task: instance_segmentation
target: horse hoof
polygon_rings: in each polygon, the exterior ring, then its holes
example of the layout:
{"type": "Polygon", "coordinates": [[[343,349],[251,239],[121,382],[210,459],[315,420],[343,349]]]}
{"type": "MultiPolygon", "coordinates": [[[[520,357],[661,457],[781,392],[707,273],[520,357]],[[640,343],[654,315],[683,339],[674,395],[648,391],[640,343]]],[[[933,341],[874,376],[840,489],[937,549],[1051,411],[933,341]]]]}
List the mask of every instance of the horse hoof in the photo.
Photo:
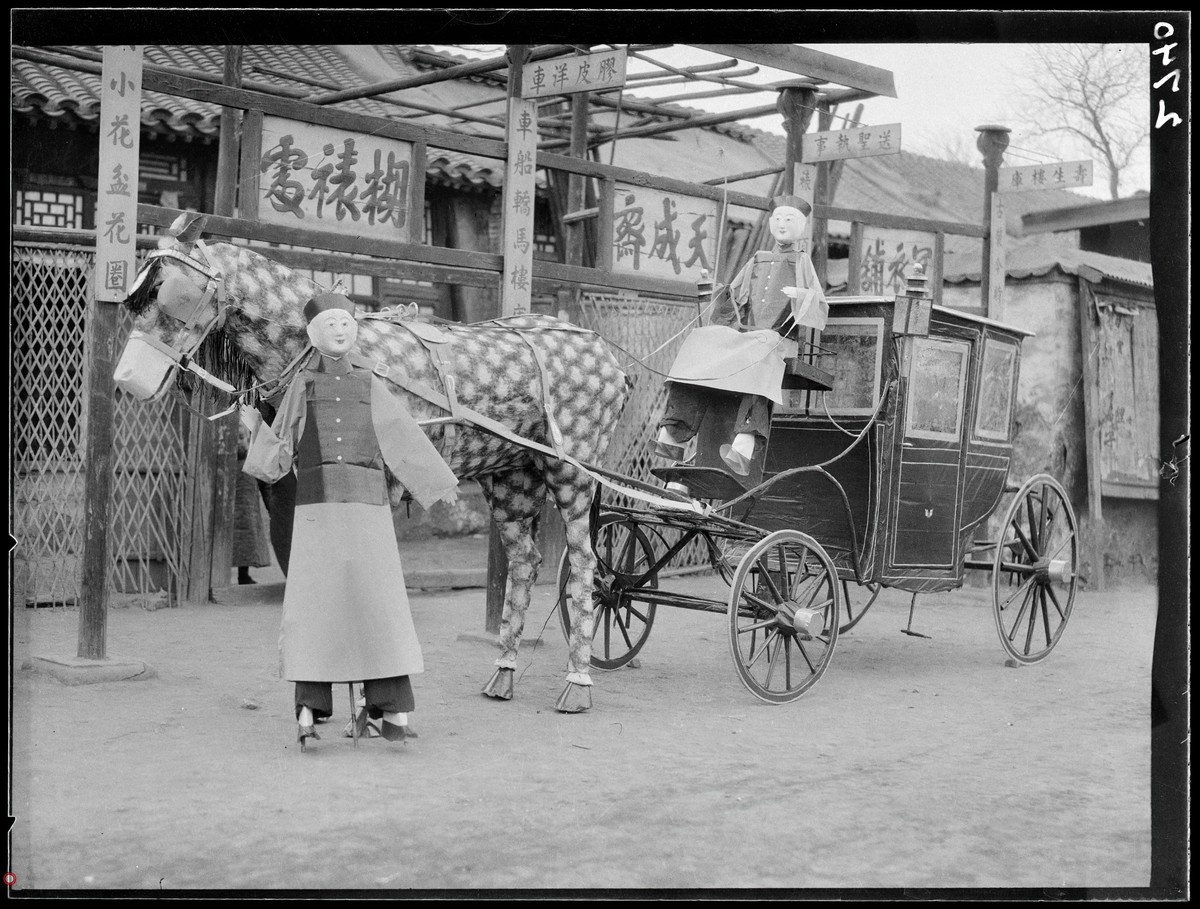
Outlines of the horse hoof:
{"type": "Polygon", "coordinates": [[[578,713],[586,711],[592,707],[591,692],[591,686],[583,685],[568,681],[556,704],[556,710],[565,713],[578,713]]]}
{"type": "Polygon", "coordinates": [[[482,691],[484,695],[494,698],[508,700],[513,699],[514,677],[514,670],[510,668],[498,667],[482,691]]]}

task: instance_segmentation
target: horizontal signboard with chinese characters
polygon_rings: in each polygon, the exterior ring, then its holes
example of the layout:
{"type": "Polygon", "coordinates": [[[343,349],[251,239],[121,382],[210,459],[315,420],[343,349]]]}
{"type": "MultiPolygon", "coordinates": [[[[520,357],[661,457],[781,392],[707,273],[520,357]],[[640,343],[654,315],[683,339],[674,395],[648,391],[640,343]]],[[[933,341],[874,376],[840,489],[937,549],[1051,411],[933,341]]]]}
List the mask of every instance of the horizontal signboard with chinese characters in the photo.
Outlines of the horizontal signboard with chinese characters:
{"type": "Polygon", "coordinates": [[[1090,159],[1084,161],[1058,162],[1017,167],[1000,167],[997,192],[1005,193],[1049,189],[1063,189],[1093,185],[1093,163],[1090,159]]]}
{"type": "Polygon", "coordinates": [[[802,143],[803,162],[807,163],[892,154],[901,151],[901,123],[810,133],[803,136],[802,143]]]}
{"type": "Polygon", "coordinates": [[[412,194],[413,145],[407,142],[264,115],[259,163],[258,219],[264,223],[395,240],[407,240],[412,194]]]}
{"type": "Polygon", "coordinates": [[[623,86],[626,80],[626,50],[623,48],[578,56],[559,58],[529,63],[522,68],[522,98],[528,100],[549,96],[613,89],[623,86]]]}
{"type": "Polygon", "coordinates": [[[927,287],[935,302],[940,301],[941,269],[937,233],[909,230],[882,228],[865,224],[861,228],[856,270],[857,288],[851,292],[867,295],[905,294],[907,280],[913,273],[913,265],[921,265],[928,280],[927,287]]]}
{"type": "Polygon", "coordinates": [[[613,221],[610,234],[613,270],[622,273],[687,281],[697,281],[703,268],[713,275],[719,228],[720,202],[626,184],[616,183],[613,204],[613,221]]]}

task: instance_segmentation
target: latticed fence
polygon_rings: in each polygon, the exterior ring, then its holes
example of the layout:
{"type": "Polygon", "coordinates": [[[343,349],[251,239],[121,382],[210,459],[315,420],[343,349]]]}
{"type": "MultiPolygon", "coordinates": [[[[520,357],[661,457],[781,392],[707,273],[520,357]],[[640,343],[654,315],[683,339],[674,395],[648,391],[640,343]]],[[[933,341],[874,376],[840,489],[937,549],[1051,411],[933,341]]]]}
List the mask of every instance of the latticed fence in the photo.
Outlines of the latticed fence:
{"type": "MultiPolygon", "coordinates": [[[[14,243],[10,321],[10,449],[13,461],[10,482],[10,525],[18,544],[13,554],[13,604],[68,605],[79,600],[85,500],[84,463],[90,357],[86,338],[95,252],[77,245],[14,243]]],[[[124,593],[168,592],[172,599],[181,588],[191,544],[193,498],[185,454],[187,433],[196,431],[195,418],[172,399],[147,405],[117,390],[114,415],[114,471],[109,531],[110,589],[124,593]]],[[[115,344],[120,351],[132,326],[132,318],[123,307],[115,344]]]]}
{"type": "MultiPolygon", "coordinates": [[[[609,445],[603,467],[651,483],[661,483],[650,472],[652,467],[668,465],[653,449],[658,424],[667,402],[666,375],[687,333],[695,324],[699,311],[696,301],[675,301],[648,299],[639,295],[584,293],[581,302],[581,324],[598,332],[616,348],[621,366],[635,384],[609,445]]],[[[707,551],[701,541],[694,541],[672,560],[672,567],[688,567],[708,564],[707,551]]],[[[605,491],[605,501],[630,506],[632,501],[605,491]]],[[[679,531],[669,530],[664,533],[668,545],[678,540],[679,531]]]]}

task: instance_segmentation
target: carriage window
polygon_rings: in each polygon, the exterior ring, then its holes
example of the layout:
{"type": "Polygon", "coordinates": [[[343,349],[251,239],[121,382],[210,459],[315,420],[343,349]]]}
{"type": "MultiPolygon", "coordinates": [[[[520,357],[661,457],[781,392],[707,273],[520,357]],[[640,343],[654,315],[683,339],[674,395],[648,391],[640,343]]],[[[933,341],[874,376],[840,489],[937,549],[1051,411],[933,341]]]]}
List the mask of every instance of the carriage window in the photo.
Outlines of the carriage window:
{"type": "Polygon", "coordinates": [[[978,409],[975,432],[978,437],[989,439],[1006,440],[1009,436],[1017,348],[1015,344],[1004,342],[990,336],[986,339],[983,354],[978,409]]]}
{"type": "Polygon", "coordinates": [[[927,338],[912,338],[912,354],[908,385],[907,420],[907,435],[955,442],[960,435],[967,366],[970,350],[969,342],[927,338]]]}
{"type": "MultiPolygon", "coordinates": [[[[833,355],[817,360],[819,366],[833,372],[834,378],[832,390],[824,393],[825,399],[824,405],[831,413],[848,414],[870,414],[876,406],[881,378],[884,324],[882,319],[829,319],[817,342],[833,355]]],[[[818,413],[822,412],[821,401],[815,403],[818,413]]]]}

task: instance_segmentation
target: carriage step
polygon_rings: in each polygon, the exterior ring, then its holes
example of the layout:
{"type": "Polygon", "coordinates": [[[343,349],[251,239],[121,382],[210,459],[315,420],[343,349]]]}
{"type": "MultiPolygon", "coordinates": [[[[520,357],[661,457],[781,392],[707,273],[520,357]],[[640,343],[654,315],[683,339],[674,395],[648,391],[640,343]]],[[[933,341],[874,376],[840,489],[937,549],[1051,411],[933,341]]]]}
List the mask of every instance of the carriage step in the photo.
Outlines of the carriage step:
{"type": "Polygon", "coordinates": [[[834,378],[832,373],[802,359],[798,357],[787,358],[781,388],[789,390],[809,390],[828,391],[832,389],[834,378]]]}

